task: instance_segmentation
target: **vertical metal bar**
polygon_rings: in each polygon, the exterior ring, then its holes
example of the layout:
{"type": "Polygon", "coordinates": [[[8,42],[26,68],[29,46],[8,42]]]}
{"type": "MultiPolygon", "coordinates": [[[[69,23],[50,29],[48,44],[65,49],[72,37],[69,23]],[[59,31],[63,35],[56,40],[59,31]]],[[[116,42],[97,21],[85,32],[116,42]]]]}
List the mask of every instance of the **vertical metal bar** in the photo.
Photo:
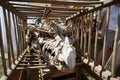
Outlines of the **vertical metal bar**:
{"type": "Polygon", "coordinates": [[[19,34],[18,27],[18,23],[17,16],[15,16],[16,26],[17,39],[17,51],[18,49],[17,56],[17,61],[20,54],[19,41],[19,34]]]}
{"type": "Polygon", "coordinates": [[[105,62],[105,58],[106,46],[107,38],[107,34],[109,23],[109,19],[110,11],[110,7],[107,8],[106,23],[107,23],[106,27],[106,31],[104,37],[103,52],[102,61],[102,66],[104,66],[105,62]]]}
{"type": "Polygon", "coordinates": [[[21,37],[20,35],[21,39],[21,49],[23,53],[23,45],[22,38],[23,40],[22,33],[22,20],[20,18],[20,33],[21,37]]]}
{"type": "Polygon", "coordinates": [[[20,44],[20,35],[19,30],[20,32],[19,26],[20,28],[19,24],[18,15],[16,18],[17,27],[18,39],[18,47],[19,53],[18,57],[21,53],[21,49],[20,44]]]}
{"type": "MultiPolygon", "coordinates": [[[[11,30],[9,31],[10,33],[9,33],[9,36],[10,36],[10,45],[11,45],[11,50],[12,52],[11,51],[12,59],[13,59],[13,64],[15,64],[14,48],[13,47],[12,35],[11,35],[12,33],[11,33],[12,31],[11,30]]],[[[10,18],[12,18],[12,15],[10,15],[10,13],[9,14],[11,17],[10,18]]],[[[12,26],[11,25],[9,26],[11,28],[12,26]]],[[[12,13],[11,14],[12,14],[12,13]]]]}
{"type": "MultiPolygon", "coordinates": [[[[7,21],[6,12],[5,9],[3,9],[4,19],[5,20],[5,27],[6,27],[6,36],[7,36],[8,59],[9,59],[8,62],[9,63],[9,69],[11,69],[11,63],[12,61],[11,61],[11,54],[13,54],[13,46],[11,46],[11,41],[13,40],[11,38],[10,26],[12,26],[10,24],[8,25],[7,21]],[[9,61],[10,60],[10,61],[9,61]]],[[[10,21],[10,16],[9,16],[9,12],[8,12],[8,16],[9,18],[8,18],[9,20],[8,21],[10,21]]],[[[14,63],[14,58],[13,58],[13,63],[14,63]]],[[[9,22],[10,23],[10,22],[9,22]]]]}
{"type": "Polygon", "coordinates": [[[8,14],[8,24],[7,21],[6,13],[5,9],[3,9],[4,19],[6,31],[6,35],[7,43],[8,55],[8,68],[11,69],[11,63],[12,65],[11,61],[12,63],[11,59],[11,55],[12,51],[11,50],[10,37],[10,26],[9,28],[10,24],[10,20],[9,11],[8,14]]]}
{"type": "Polygon", "coordinates": [[[20,25],[19,30],[20,28],[19,32],[20,30],[20,39],[21,51],[21,55],[23,51],[23,49],[22,38],[23,38],[22,35],[22,24],[21,26],[22,23],[20,17],[19,19],[20,25]]]}
{"type": "Polygon", "coordinates": [[[80,26],[81,31],[81,35],[80,46],[81,53],[83,53],[83,15],[81,18],[81,28],[80,26]]]}
{"type": "Polygon", "coordinates": [[[24,46],[25,44],[24,49],[28,47],[25,46],[27,45],[26,42],[26,37],[25,30],[27,26],[27,20],[26,18],[23,22],[24,28],[24,33],[23,31],[24,35],[24,46]]]}
{"type": "Polygon", "coordinates": [[[23,51],[25,48],[25,29],[24,20],[22,20],[23,22],[22,35],[23,33],[23,51]]]}
{"type": "MultiPolygon", "coordinates": [[[[87,37],[86,27],[86,23],[84,26],[84,55],[86,51],[86,49],[87,37]]],[[[87,20],[87,15],[83,16],[85,17],[85,20],[87,20]]]]}
{"type": "MultiPolygon", "coordinates": [[[[24,29],[24,33],[25,43],[25,48],[27,48],[26,38],[26,34],[24,29]]],[[[27,17],[24,22],[25,28],[26,30],[27,26],[27,17]]]]}
{"type": "Polygon", "coordinates": [[[7,69],[5,57],[4,47],[3,42],[2,36],[2,32],[1,19],[0,20],[0,41],[1,45],[0,43],[1,49],[1,56],[2,60],[3,72],[4,75],[7,76],[7,69]]]}
{"type": "Polygon", "coordinates": [[[91,33],[92,25],[93,17],[93,13],[90,13],[89,16],[89,36],[88,43],[88,47],[89,59],[91,55],[91,33]]]}
{"type": "MultiPolygon", "coordinates": [[[[12,15],[14,27],[13,25],[14,28],[15,38],[16,47],[17,45],[17,37],[16,28],[17,26],[15,24],[15,18],[13,13],[12,15]]],[[[18,48],[16,48],[16,51],[18,52],[18,48]]],[[[17,54],[18,54],[18,53],[17,53],[17,54]]]]}
{"type": "Polygon", "coordinates": [[[97,13],[97,25],[96,30],[95,39],[94,52],[94,59],[96,63],[97,56],[97,52],[98,40],[98,36],[99,26],[100,20],[99,22],[100,18],[100,10],[98,10],[97,13]]]}
{"type": "MultiPolygon", "coordinates": [[[[116,63],[115,65],[116,61],[115,63],[117,50],[118,38],[120,30],[119,26],[120,28],[120,22],[119,24],[120,20],[118,17],[118,25],[116,27],[116,31],[114,41],[113,51],[112,55],[113,53],[112,62],[112,66],[111,73],[112,71],[112,76],[115,77],[115,73],[116,63]]],[[[119,17],[120,15],[120,8],[119,10],[119,17]]]]}
{"type": "Polygon", "coordinates": [[[78,15],[77,19],[78,17],[77,22],[77,44],[76,42],[77,48],[77,52],[79,52],[80,47],[79,43],[80,45],[80,19],[78,15]]]}
{"type": "Polygon", "coordinates": [[[22,52],[21,49],[21,42],[20,31],[20,27],[19,23],[20,25],[19,17],[17,17],[18,29],[17,27],[18,33],[18,37],[19,43],[18,41],[19,44],[19,46],[20,56],[22,52]]]}

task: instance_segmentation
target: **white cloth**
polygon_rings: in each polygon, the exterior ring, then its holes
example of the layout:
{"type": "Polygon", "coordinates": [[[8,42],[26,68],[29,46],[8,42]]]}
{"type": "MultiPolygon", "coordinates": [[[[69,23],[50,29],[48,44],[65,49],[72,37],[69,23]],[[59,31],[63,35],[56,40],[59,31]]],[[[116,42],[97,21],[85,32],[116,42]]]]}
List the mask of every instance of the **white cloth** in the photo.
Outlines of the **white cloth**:
{"type": "Polygon", "coordinates": [[[109,25],[108,29],[111,30],[116,31],[116,25],[118,25],[118,19],[119,7],[118,7],[114,5],[113,4],[110,8],[110,16],[109,25]]]}

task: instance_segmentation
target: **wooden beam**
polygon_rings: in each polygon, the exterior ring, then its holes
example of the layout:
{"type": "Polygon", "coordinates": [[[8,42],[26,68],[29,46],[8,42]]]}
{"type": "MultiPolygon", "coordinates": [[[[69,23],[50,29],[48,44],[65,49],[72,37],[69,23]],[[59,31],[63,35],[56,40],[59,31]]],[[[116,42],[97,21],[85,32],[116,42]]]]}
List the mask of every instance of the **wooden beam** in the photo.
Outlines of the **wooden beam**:
{"type": "Polygon", "coordinates": [[[15,14],[21,18],[23,19],[26,18],[23,14],[20,13],[14,8],[3,0],[0,0],[0,6],[1,6],[11,12],[15,14]]]}
{"type": "Polygon", "coordinates": [[[53,0],[55,1],[51,0],[5,0],[8,1],[13,1],[24,2],[28,2],[41,3],[46,3],[58,5],[75,5],[75,6],[79,5],[79,6],[83,5],[96,4],[103,4],[103,2],[101,1],[57,1],[53,0]]]}

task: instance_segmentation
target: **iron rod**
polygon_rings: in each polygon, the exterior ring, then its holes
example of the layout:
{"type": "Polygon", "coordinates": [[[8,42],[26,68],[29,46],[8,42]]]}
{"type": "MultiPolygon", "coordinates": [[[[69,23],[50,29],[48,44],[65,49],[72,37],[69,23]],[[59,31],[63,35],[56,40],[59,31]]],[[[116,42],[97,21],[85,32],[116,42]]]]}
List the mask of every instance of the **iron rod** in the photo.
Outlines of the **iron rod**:
{"type": "Polygon", "coordinates": [[[6,28],[6,39],[7,39],[7,43],[8,45],[7,45],[7,49],[8,49],[8,68],[11,69],[12,61],[11,61],[11,53],[12,53],[12,50],[11,50],[11,44],[10,44],[10,27],[9,27],[10,26],[10,15],[9,15],[9,11],[7,11],[8,13],[7,14],[8,14],[8,16],[6,16],[6,12],[4,8],[3,13],[4,14],[4,20],[5,20],[4,22],[5,22],[5,28],[6,28]],[[8,19],[8,20],[7,19],[8,19]],[[8,22],[7,22],[8,21],[8,22]]]}
{"type": "MultiPolygon", "coordinates": [[[[13,62],[12,60],[13,64],[15,64],[15,60],[14,49],[14,45],[12,39],[12,34],[11,36],[12,32],[11,26],[12,27],[10,23],[10,27],[9,25],[10,29],[10,32],[9,30],[10,33],[9,32],[10,39],[11,50],[12,52],[11,51],[12,58],[13,62]]],[[[12,14],[13,13],[9,14],[11,19],[12,19],[12,14]]]]}
{"type": "Polygon", "coordinates": [[[81,53],[83,53],[83,15],[81,18],[81,29],[80,27],[81,31],[81,35],[80,46],[81,53]]]}
{"type": "Polygon", "coordinates": [[[92,26],[93,20],[92,16],[93,18],[93,13],[90,13],[89,16],[89,34],[88,43],[88,47],[89,59],[91,56],[91,32],[92,28],[93,24],[92,26]]]}
{"type": "Polygon", "coordinates": [[[100,10],[98,10],[97,13],[97,25],[96,30],[95,39],[94,52],[94,59],[96,64],[97,57],[97,53],[98,41],[98,35],[99,29],[99,25],[100,21],[99,23],[100,17],[100,10]]]}

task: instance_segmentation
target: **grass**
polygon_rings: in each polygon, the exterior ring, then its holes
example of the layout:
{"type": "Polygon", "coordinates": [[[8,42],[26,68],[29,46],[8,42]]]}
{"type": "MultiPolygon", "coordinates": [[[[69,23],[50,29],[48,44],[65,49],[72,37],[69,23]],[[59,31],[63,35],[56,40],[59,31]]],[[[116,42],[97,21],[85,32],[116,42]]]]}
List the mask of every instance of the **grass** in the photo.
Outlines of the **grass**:
{"type": "Polygon", "coordinates": [[[1,56],[0,59],[0,79],[3,74],[3,72],[2,61],[1,56]]]}
{"type": "MultiPolygon", "coordinates": [[[[0,56],[0,79],[2,77],[3,73],[3,69],[2,62],[2,58],[0,56]]],[[[6,65],[8,68],[8,60],[6,58],[6,65]]]]}

